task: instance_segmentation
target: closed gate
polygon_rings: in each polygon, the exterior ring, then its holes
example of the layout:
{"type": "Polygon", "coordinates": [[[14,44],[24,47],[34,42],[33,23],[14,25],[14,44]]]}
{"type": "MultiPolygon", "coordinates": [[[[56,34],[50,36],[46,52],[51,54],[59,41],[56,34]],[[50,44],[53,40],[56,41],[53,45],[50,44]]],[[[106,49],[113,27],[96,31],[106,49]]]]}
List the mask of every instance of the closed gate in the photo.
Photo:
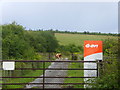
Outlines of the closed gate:
{"type": "MultiPolygon", "coordinates": [[[[84,82],[84,78],[97,78],[95,77],[84,77],[84,75],[83,71],[86,70],[97,70],[97,77],[99,76],[98,67],[98,61],[92,61],[74,60],[42,60],[43,61],[39,60],[1,60],[0,62],[14,61],[17,65],[18,62],[19,64],[22,63],[27,64],[28,62],[30,66],[31,64],[31,67],[25,67],[21,66],[20,68],[16,67],[15,70],[18,71],[27,70],[28,73],[30,69],[31,70],[33,71],[37,70],[41,70],[41,76],[29,76],[20,76],[10,75],[6,76],[5,73],[7,73],[7,69],[6,71],[4,70],[1,67],[1,70],[3,70],[3,75],[0,79],[2,79],[1,86],[2,84],[3,89],[31,89],[37,89],[56,88],[62,88],[60,89],[69,88],[84,88],[84,85],[87,84],[92,84],[90,83],[86,83],[84,82]],[[97,68],[95,69],[83,68],[83,63],[87,63],[85,62],[93,63],[97,63],[97,68]],[[29,78],[33,78],[34,80],[30,82],[24,81],[24,78],[31,79],[29,78]],[[17,79],[19,79],[22,78],[24,82],[15,82],[14,80],[17,79]],[[13,85],[14,86],[17,85],[21,85],[25,87],[19,88],[21,87],[16,88],[12,88],[13,85]],[[8,81],[7,83],[7,79],[10,79],[10,81],[13,79],[14,82],[10,82],[8,81]],[[11,86],[8,88],[9,84],[11,86]],[[38,66],[36,69],[37,64],[38,66]],[[79,64],[81,65],[78,65],[79,64]],[[80,72],[77,72],[78,71],[80,72]]],[[[12,70],[11,73],[13,72],[12,70]]]]}

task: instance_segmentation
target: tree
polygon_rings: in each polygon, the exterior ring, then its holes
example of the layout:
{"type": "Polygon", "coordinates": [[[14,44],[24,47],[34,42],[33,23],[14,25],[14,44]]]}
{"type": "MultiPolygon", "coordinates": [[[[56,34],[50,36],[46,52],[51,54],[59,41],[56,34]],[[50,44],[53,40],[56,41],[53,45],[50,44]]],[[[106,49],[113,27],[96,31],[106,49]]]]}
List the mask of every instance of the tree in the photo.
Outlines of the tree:
{"type": "Polygon", "coordinates": [[[70,44],[66,46],[66,50],[70,52],[72,57],[72,59],[73,61],[75,56],[76,57],[74,54],[75,52],[79,52],[80,50],[80,48],[73,44],[70,44]]]}
{"type": "Polygon", "coordinates": [[[45,38],[46,42],[45,47],[46,48],[48,53],[49,53],[49,60],[51,56],[50,57],[50,53],[55,52],[55,50],[56,50],[58,46],[58,42],[55,37],[53,32],[47,31],[43,32],[41,35],[45,38]]]}

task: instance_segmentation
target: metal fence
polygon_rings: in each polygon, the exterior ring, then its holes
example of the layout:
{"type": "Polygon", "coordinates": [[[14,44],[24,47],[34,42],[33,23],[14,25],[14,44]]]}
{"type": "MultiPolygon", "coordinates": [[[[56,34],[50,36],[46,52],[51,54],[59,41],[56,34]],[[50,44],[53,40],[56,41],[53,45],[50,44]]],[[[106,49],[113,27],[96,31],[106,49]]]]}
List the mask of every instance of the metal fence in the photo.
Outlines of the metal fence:
{"type": "MultiPolygon", "coordinates": [[[[2,83],[0,84],[4,86],[5,85],[25,85],[29,84],[27,85],[34,84],[36,85],[39,84],[37,85],[42,84],[43,86],[42,90],[43,89],[45,89],[45,85],[50,84],[51,85],[52,84],[59,85],[57,84],[62,85],[78,85],[93,84],[91,83],[71,83],[73,82],[69,83],[47,83],[45,82],[45,78],[96,78],[96,77],[87,77],[81,76],[83,77],[74,76],[68,77],[70,76],[63,76],[65,77],[60,76],[56,77],[52,76],[48,77],[49,76],[45,76],[45,70],[97,70],[97,77],[99,76],[99,69],[98,71],[99,67],[98,68],[99,64],[98,66],[99,62],[100,61],[89,61],[75,60],[77,61],[73,60],[57,60],[53,61],[49,60],[41,60],[43,61],[39,60],[41,61],[37,60],[1,60],[0,62],[4,62],[2,61],[7,62],[7,61],[22,62],[34,62],[38,63],[39,62],[44,63],[42,64],[43,66],[42,67],[44,68],[23,68],[25,67],[21,68],[15,68],[15,70],[43,70],[43,76],[35,77],[37,76],[22,77],[18,76],[20,77],[14,76],[10,77],[6,77],[4,76],[0,77],[0,79],[9,78],[43,78],[43,82],[41,83],[2,83]],[[97,63],[97,68],[96,69],[82,68],[46,68],[45,65],[47,62],[58,62],[59,63],[63,62],[66,63],[64,62],[73,63],[73,62],[76,63],[97,63]]],[[[3,70],[2,67],[1,70],[3,70]]]]}

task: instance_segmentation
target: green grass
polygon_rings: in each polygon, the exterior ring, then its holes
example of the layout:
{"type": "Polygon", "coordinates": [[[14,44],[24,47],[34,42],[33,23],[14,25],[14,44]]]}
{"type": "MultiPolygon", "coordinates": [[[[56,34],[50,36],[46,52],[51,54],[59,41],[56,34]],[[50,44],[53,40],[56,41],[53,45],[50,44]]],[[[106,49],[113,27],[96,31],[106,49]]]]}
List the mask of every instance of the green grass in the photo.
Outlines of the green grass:
{"type": "MultiPolygon", "coordinates": [[[[36,78],[12,78],[12,79],[6,79],[7,81],[6,83],[28,83],[34,81],[36,78]]],[[[29,70],[29,72],[24,75],[23,75],[21,77],[39,76],[43,74],[43,70],[29,70]]],[[[25,85],[5,85],[5,86],[3,86],[3,89],[15,89],[15,88],[24,88],[25,85]]],[[[50,65],[50,63],[46,63],[46,66],[45,67],[48,67],[50,65]]],[[[28,71],[28,70],[27,70],[28,71]]],[[[5,83],[5,82],[4,82],[5,83]]]]}
{"type": "Polygon", "coordinates": [[[55,35],[57,39],[58,40],[60,45],[64,45],[73,44],[81,46],[83,46],[84,42],[84,40],[100,40],[109,39],[107,38],[112,39],[117,39],[117,36],[113,36],[101,35],[92,35],[78,34],[73,34],[59,33],[55,33],[55,35]]]}
{"type": "MultiPolygon", "coordinates": [[[[83,77],[84,75],[84,71],[82,70],[68,70],[67,75],[68,73],[68,77],[83,77]]],[[[82,78],[66,78],[64,82],[65,83],[83,83],[84,81],[84,79],[82,78]]],[[[69,68],[83,68],[83,63],[77,63],[79,62],[75,63],[71,63],[69,66],[69,68]]],[[[83,85],[73,85],[70,87],[75,88],[83,88],[83,85]]],[[[64,86],[62,86],[66,88],[70,86],[68,85],[64,86]]]]}

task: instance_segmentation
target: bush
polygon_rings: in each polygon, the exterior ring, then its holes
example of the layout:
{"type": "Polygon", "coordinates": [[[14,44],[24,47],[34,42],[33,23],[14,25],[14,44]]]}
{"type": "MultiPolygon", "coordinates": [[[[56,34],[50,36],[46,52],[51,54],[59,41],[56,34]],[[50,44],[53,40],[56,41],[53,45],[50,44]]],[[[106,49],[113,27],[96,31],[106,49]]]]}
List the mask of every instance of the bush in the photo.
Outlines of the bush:
{"type": "Polygon", "coordinates": [[[77,60],[79,58],[75,55],[70,59],[75,60],[77,60]]]}
{"type": "Polygon", "coordinates": [[[101,88],[105,89],[103,88],[108,89],[117,89],[119,90],[120,88],[118,82],[118,80],[120,76],[118,72],[119,71],[118,69],[118,65],[119,61],[118,60],[118,56],[115,54],[118,54],[118,42],[119,41],[115,40],[107,39],[109,40],[105,40],[104,43],[104,53],[105,57],[107,55],[108,58],[103,60],[106,61],[110,61],[105,63],[103,63],[103,68],[101,74],[100,72],[100,77],[90,81],[94,83],[92,86],[92,88],[101,88]]]}

